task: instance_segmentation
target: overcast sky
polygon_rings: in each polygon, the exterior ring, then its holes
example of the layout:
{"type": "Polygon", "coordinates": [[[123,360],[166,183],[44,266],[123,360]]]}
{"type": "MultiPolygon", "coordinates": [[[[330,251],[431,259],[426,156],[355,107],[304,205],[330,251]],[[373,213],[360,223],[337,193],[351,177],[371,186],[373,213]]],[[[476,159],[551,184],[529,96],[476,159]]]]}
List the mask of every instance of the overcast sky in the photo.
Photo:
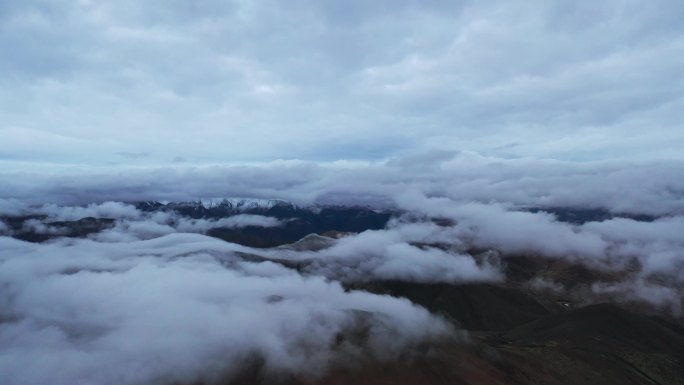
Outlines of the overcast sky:
{"type": "Polygon", "coordinates": [[[684,4],[680,0],[526,1],[325,1],[303,0],[281,1],[26,1],[0,1],[0,162],[15,168],[24,163],[102,165],[204,164],[299,159],[317,161],[347,159],[378,160],[424,150],[474,151],[485,156],[549,158],[571,161],[612,159],[651,160],[684,158],[684,4]]]}
{"type": "MultiPolygon", "coordinates": [[[[317,371],[337,359],[348,363],[347,350],[365,358],[398,355],[403,348],[444,336],[452,328],[407,300],[346,290],[335,280],[408,280],[425,283],[500,282],[507,254],[560,258],[621,277],[572,294],[578,298],[645,302],[681,317],[684,274],[684,0],[110,0],[0,0],[0,251],[0,314],[10,322],[0,323],[0,371],[10,385],[95,383],[130,384],[212,382],[256,353],[270,369],[317,371]],[[348,236],[325,251],[297,253],[283,248],[263,252],[269,257],[310,263],[302,270],[252,258],[258,252],[198,234],[214,227],[277,226],[284,223],[274,218],[242,216],[218,220],[190,220],[168,213],[144,213],[122,202],[208,200],[225,197],[279,198],[300,205],[358,205],[407,211],[384,229],[348,236]],[[34,244],[10,238],[24,230],[59,236],[61,230],[50,222],[90,216],[114,218],[114,227],[85,239],[60,239],[34,244]],[[578,225],[558,222],[552,214],[524,212],[528,207],[598,209],[657,217],[652,223],[620,218],[578,225]],[[337,349],[345,332],[369,337],[359,346],[337,349]],[[448,219],[452,226],[437,226],[426,218],[448,219]],[[466,250],[496,250],[473,259],[466,250]],[[17,223],[19,215],[35,215],[17,223]]],[[[537,281],[554,289],[554,281],[537,281]]]]}

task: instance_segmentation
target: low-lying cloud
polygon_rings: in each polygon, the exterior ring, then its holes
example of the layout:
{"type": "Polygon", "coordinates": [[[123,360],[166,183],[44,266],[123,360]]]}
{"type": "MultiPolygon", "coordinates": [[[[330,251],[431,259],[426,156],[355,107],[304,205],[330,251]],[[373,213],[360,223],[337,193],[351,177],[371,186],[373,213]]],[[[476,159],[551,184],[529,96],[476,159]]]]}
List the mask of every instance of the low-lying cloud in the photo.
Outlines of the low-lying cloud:
{"type": "Polygon", "coordinates": [[[125,239],[148,239],[178,232],[187,233],[205,233],[211,229],[216,228],[270,227],[280,226],[283,222],[277,218],[260,215],[246,214],[234,215],[230,217],[217,219],[191,218],[185,217],[172,212],[155,212],[150,214],[139,212],[140,216],[134,220],[124,218],[118,220],[113,228],[95,235],[95,239],[119,241],[125,239]]]}
{"type": "Polygon", "coordinates": [[[339,360],[355,360],[371,356],[386,360],[410,345],[450,333],[450,326],[406,300],[354,291],[345,291],[340,284],[317,276],[304,276],[291,269],[269,262],[247,262],[232,253],[230,244],[200,235],[173,234],[151,240],[122,243],[104,243],[88,240],[60,240],[45,244],[31,244],[1,236],[0,280],[3,290],[0,296],[0,370],[5,384],[72,384],[79,383],[122,384],[191,383],[195,381],[215,382],[228,378],[256,357],[263,361],[266,370],[315,375],[339,360]],[[361,343],[350,337],[360,328],[368,335],[361,343]]]}
{"type": "MultiPolygon", "coordinates": [[[[306,271],[344,281],[359,282],[378,280],[396,280],[427,283],[443,282],[447,283],[496,282],[503,279],[498,264],[498,260],[477,260],[472,256],[464,253],[461,249],[457,238],[449,238],[449,229],[442,228],[431,223],[406,223],[397,222],[389,224],[389,229],[363,232],[359,234],[342,238],[331,247],[315,252],[296,253],[293,258],[311,262],[306,271]]],[[[278,251],[272,251],[269,255],[273,257],[289,257],[278,251]]]]}
{"type": "Polygon", "coordinates": [[[605,209],[617,213],[660,215],[684,214],[684,163],[677,161],[640,162],[636,163],[600,161],[580,163],[538,159],[504,159],[467,152],[451,152],[438,157],[425,157],[413,162],[413,155],[377,162],[346,162],[320,163],[300,161],[278,161],[257,165],[213,166],[194,167],[190,166],[121,170],[62,171],[50,174],[30,172],[0,172],[4,183],[0,187],[0,211],[15,210],[19,196],[24,204],[56,204],[85,205],[93,202],[159,200],[181,201],[236,196],[283,199],[304,206],[314,204],[356,204],[376,206],[407,206],[411,196],[422,195],[434,198],[442,197],[461,202],[499,203],[525,207],[571,207],[605,209]]]}
{"type": "Polygon", "coordinates": [[[0,236],[27,231],[49,235],[51,239],[38,245],[0,237],[0,372],[13,384],[125,383],[130,384],[209,382],[228,377],[249,362],[262,361],[264,370],[315,373],[343,361],[376,354],[387,358],[402,349],[449,332],[447,324],[406,300],[344,289],[376,281],[401,281],[460,285],[473,283],[508,284],[507,267],[518,257],[560,262],[561,270],[579,266],[591,272],[583,282],[568,282],[564,274],[547,274],[523,283],[526,287],[584,301],[611,301],[646,304],[681,318],[684,293],[684,185],[678,176],[684,168],[681,163],[566,163],[554,161],[494,159],[467,153],[446,154],[409,161],[320,164],[294,161],[255,166],[180,167],[167,169],[139,169],[126,174],[35,175],[15,172],[0,189],[0,236]],[[127,202],[146,200],[199,200],[220,197],[247,196],[290,201],[315,213],[319,205],[364,205],[395,214],[385,228],[321,240],[313,249],[290,247],[255,249],[204,236],[210,229],[287,226],[289,220],[240,212],[224,218],[190,218],[172,210],[144,211],[127,202]],[[64,238],[57,221],[78,221],[86,217],[110,218],[110,225],[82,238],[64,238]],[[573,223],[561,222],[551,209],[559,207],[603,210],[605,218],[573,223]],[[649,214],[648,221],[625,217],[620,214],[649,214]],[[339,336],[359,334],[365,333],[364,343],[339,336]],[[11,222],[19,215],[32,215],[21,222],[11,222]]]}

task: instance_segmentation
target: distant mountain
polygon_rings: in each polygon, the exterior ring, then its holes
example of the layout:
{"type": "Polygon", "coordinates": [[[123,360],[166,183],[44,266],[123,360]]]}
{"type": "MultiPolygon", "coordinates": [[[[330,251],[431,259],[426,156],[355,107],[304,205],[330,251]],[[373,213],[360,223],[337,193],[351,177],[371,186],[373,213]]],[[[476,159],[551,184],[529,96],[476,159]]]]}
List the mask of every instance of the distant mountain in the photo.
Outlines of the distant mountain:
{"type": "Polygon", "coordinates": [[[533,207],[524,209],[533,213],[542,212],[546,212],[554,215],[558,221],[563,222],[580,225],[589,222],[595,222],[607,220],[615,218],[623,218],[632,219],[638,221],[651,222],[658,218],[650,215],[627,213],[615,213],[605,209],[597,208],[583,209],[585,208],[557,207],[533,207]]]}
{"type": "MultiPolygon", "coordinates": [[[[646,317],[610,304],[601,304],[539,318],[502,334],[497,333],[483,334],[474,333],[470,344],[447,341],[423,348],[424,354],[389,362],[370,362],[352,369],[331,370],[325,377],[316,381],[289,377],[287,384],[299,385],[312,384],[340,385],[344,384],[407,385],[442,384],[500,385],[508,384],[571,385],[583,384],[632,385],[684,384],[684,335],[680,328],[657,319],[646,317]]],[[[260,383],[259,377],[245,377],[234,383],[240,384],[260,383]]]]}
{"type": "MultiPolygon", "coordinates": [[[[384,228],[395,212],[375,210],[363,207],[331,206],[299,207],[286,201],[276,200],[237,198],[227,198],[218,200],[164,203],[156,201],[135,202],[131,204],[144,213],[171,212],[187,218],[217,220],[243,214],[261,215],[281,219],[282,225],[273,227],[248,226],[239,228],[218,226],[209,230],[206,235],[247,246],[263,248],[293,243],[310,234],[359,232],[384,228]]],[[[116,221],[111,218],[83,218],[71,221],[54,221],[45,215],[30,215],[28,216],[0,217],[10,230],[15,238],[33,242],[41,242],[57,237],[83,237],[113,227],[116,221]]]]}
{"type": "Polygon", "coordinates": [[[156,201],[132,202],[133,205],[140,210],[149,212],[159,210],[168,211],[172,211],[195,218],[218,218],[243,213],[257,214],[266,215],[267,212],[278,213],[284,213],[299,210],[294,204],[282,200],[272,199],[246,198],[223,198],[219,199],[213,199],[183,202],[169,202],[165,203],[156,201]]]}
{"type": "MultiPolygon", "coordinates": [[[[681,320],[649,312],[638,306],[602,302],[591,304],[592,298],[582,298],[581,302],[566,300],[561,293],[532,291],[524,282],[551,273],[570,286],[602,279],[601,274],[588,274],[582,265],[558,261],[551,263],[543,257],[526,256],[514,258],[503,268],[507,278],[503,283],[485,284],[420,283],[396,280],[346,283],[345,288],[405,298],[451,321],[455,326],[469,331],[469,342],[445,340],[421,347],[422,351],[388,362],[370,362],[351,368],[332,369],[321,379],[300,378],[289,376],[264,379],[259,368],[250,368],[231,384],[266,383],[286,379],[284,383],[297,385],[326,384],[354,384],[358,383],[415,385],[432,384],[519,384],[540,384],[561,385],[590,384],[623,385],[684,384],[684,327],[681,320]]],[[[288,247],[299,250],[316,249],[330,246],[334,239],[328,237],[308,236],[288,247]]],[[[305,270],[301,264],[289,267],[305,270]]],[[[275,262],[289,266],[290,261],[275,262]]]]}
{"type": "Polygon", "coordinates": [[[58,237],[80,238],[103,231],[114,226],[116,220],[109,218],[103,218],[85,217],[77,220],[69,221],[52,221],[45,215],[30,215],[26,216],[20,216],[4,217],[0,218],[10,231],[13,238],[31,242],[43,242],[58,237]]]}
{"type": "MultiPolygon", "coordinates": [[[[576,260],[524,254],[504,256],[500,268],[507,279],[498,283],[433,283],[377,279],[359,282],[339,282],[346,289],[404,298],[452,322],[455,327],[469,331],[467,343],[461,340],[432,342],[394,360],[376,362],[370,359],[354,366],[333,367],[320,378],[300,378],[294,375],[263,371],[263,362],[257,361],[224,384],[279,383],[297,385],[330,384],[544,384],[560,385],[581,384],[684,384],[684,327],[681,320],[642,304],[621,302],[580,290],[598,282],[619,282],[624,272],[593,270],[576,260]],[[564,287],[563,291],[536,290],[531,284],[535,279],[543,279],[564,287]]],[[[238,228],[221,226],[209,229],[207,235],[256,248],[278,247],[285,252],[316,251],[333,246],[342,237],[367,230],[382,229],[397,212],[345,206],[301,207],[279,200],[228,198],[216,200],[187,202],[135,202],[134,206],[145,213],[168,212],[195,219],[220,219],[245,214],[263,215],[280,219],[283,225],[272,227],[249,226],[238,228]]],[[[14,238],[32,242],[44,242],[56,237],[83,237],[114,227],[115,219],[86,217],[71,221],[55,221],[44,215],[0,217],[14,238]]],[[[647,221],[654,217],[619,215],[604,210],[559,208],[535,208],[528,211],[549,211],[561,221],[579,224],[618,216],[647,221]]],[[[236,258],[253,262],[268,261],[305,274],[313,261],[270,258],[261,249],[235,253],[236,258]]],[[[452,220],[436,219],[432,221],[441,226],[454,226],[452,220]]],[[[335,343],[359,337],[339,335],[335,343]]],[[[440,247],[439,244],[416,244],[421,247],[440,247]]],[[[486,250],[466,250],[474,255],[486,250]]]]}
{"type": "MultiPolygon", "coordinates": [[[[271,247],[293,243],[309,234],[322,234],[328,232],[353,233],[384,228],[391,217],[403,214],[399,211],[386,210],[382,211],[365,207],[347,206],[322,206],[300,207],[284,200],[252,198],[222,198],[214,199],[178,202],[143,201],[130,203],[142,212],[153,213],[158,211],[171,212],[193,219],[220,219],[242,214],[262,215],[282,219],[282,226],[272,227],[247,226],[242,228],[218,227],[208,230],[207,235],[251,247],[271,247]]],[[[11,230],[15,238],[36,242],[42,242],[58,236],[71,237],[83,237],[114,226],[114,218],[84,218],[74,221],[51,221],[46,215],[29,215],[16,217],[8,216],[0,218],[11,230]],[[24,224],[36,222],[46,225],[40,229],[24,224]]],[[[652,221],[657,218],[650,216],[626,214],[615,214],[603,209],[584,209],[560,207],[526,208],[529,212],[547,212],[553,214],[559,221],[576,224],[622,217],[642,221],[652,221]]],[[[453,224],[451,220],[433,219],[437,224],[449,226],[453,224]]]]}

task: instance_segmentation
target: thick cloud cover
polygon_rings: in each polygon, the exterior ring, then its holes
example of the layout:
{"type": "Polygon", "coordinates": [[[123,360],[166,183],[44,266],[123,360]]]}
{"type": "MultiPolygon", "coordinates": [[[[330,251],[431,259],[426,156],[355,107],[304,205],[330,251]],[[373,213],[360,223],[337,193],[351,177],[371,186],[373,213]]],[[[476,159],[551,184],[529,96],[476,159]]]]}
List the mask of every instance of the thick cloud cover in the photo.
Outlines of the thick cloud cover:
{"type": "Polygon", "coordinates": [[[200,4],[152,1],[32,1],[4,2],[1,7],[0,62],[0,157],[16,168],[24,161],[94,164],[246,161],[297,158],[323,160],[383,158],[414,147],[468,150],[506,157],[530,156],[563,159],[680,159],[684,138],[681,128],[684,60],[684,8],[678,0],[577,2],[536,0],[450,1],[320,1],[298,0],[291,2],[211,1],[200,4]]]}
{"type": "Polygon", "coordinates": [[[199,380],[218,381],[247,366],[256,358],[262,359],[268,371],[285,371],[315,375],[331,364],[353,361],[363,358],[390,359],[405,347],[450,333],[448,325],[406,300],[345,290],[338,284],[317,276],[303,276],[292,270],[270,262],[246,262],[232,252],[236,246],[200,235],[173,234],[151,240],[122,243],[102,243],[89,240],[61,240],[45,244],[31,244],[0,236],[0,284],[3,288],[0,298],[0,374],[3,384],[145,384],[188,383],[199,380]],[[350,337],[359,332],[367,333],[367,337],[357,341],[350,337]]]}
{"type": "MultiPolygon", "coordinates": [[[[248,362],[263,361],[267,371],[305,371],[313,376],[328,365],[362,356],[391,356],[407,346],[450,332],[443,322],[405,300],[343,290],[341,283],[386,280],[460,284],[478,282],[505,284],[506,265],[520,254],[585,266],[602,278],[571,289],[580,297],[646,302],[681,317],[684,294],[684,129],[684,9],[678,0],[577,2],[559,1],[290,1],[286,2],[30,1],[0,3],[0,244],[0,382],[12,384],[149,384],[220,380],[248,362]],[[129,203],[147,200],[206,201],[224,197],[282,199],[298,205],[362,205],[400,213],[384,229],[346,236],[315,252],[288,248],[255,250],[202,236],[214,227],[283,226],[287,220],[245,214],[219,219],[192,219],[170,212],[142,212],[129,203]],[[560,223],[552,214],[524,209],[565,207],[654,216],[653,223],[618,217],[581,224],[560,223]],[[60,238],[64,229],[49,222],[78,220],[85,217],[114,218],[111,226],[84,239],[60,238]],[[52,236],[46,243],[30,244],[10,238],[16,230],[52,236]],[[15,228],[11,216],[34,215],[15,228]],[[368,335],[364,343],[338,336],[360,334],[368,335]]],[[[570,289],[561,281],[539,276],[528,287],[562,293],[570,289]]]]}
{"type": "Polygon", "coordinates": [[[533,289],[573,295],[586,301],[607,300],[647,304],[681,318],[684,293],[684,219],[676,181],[643,166],[628,170],[607,165],[602,173],[574,165],[507,162],[460,154],[421,164],[315,165],[304,163],[254,167],[174,170],[168,179],[151,178],[146,191],[132,188],[138,179],[161,171],[140,171],[135,175],[103,177],[94,191],[84,175],[70,178],[70,184],[52,184],[58,176],[36,181],[37,197],[80,201],[85,195],[68,196],[81,189],[99,202],[76,207],[23,201],[5,191],[4,213],[43,215],[23,221],[23,225],[56,238],[38,245],[0,236],[0,372],[6,384],[78,383],[145,384],[220,380],[253,363],[262,362],[266,374],[284,371],[314,375],[333,365],[365,359],[391,359],[413,345],[455,333],[444,322],[406,300],[346,290],[341,285],[383,280],[460,284],[479,282],[506,284],[505,270],[510,257],[523,255],[585,266],[597,273],[596,278],[571,287],[565,281],[538,277],[526,284],[533,289]],[[169,211],[143,212],[129,204],[104,200],[126,192],[126,187],[147,198],[168,198],[164,185],[184,176],[205,184],[207,196],[217,196],[218,186],[234,186],[243,195],[262,186],[259,178],[273,177],[272,199],[304,194],[301,202],[375,203],[400,209],[385,229],[347,235],[316,251],[292,248],[253,249],[200,235],[212,227],[278,226],[284,223],[272,217],[243,214],[221,219],[191,219],[169,211]],[[560,222],[550,213],[519,211],[522,205],[552,206],[563,201],[563,191],[555,186],[573,186],[575,205],[599,197],[610,209],[666,215],[647,223],[624,217],[578,224],[560,222]],[[76,220],[86,216],[115,218],[114,226],[83,239],[63,238],[49,223],[56,220],[76,220]],[[645,178],[633,194],[612,193],[598,181],[606,178],[626,185],[632,174],[645,178]],[[489,174],[468,187],[466,177],[481,171],[489,174]],[[300,185],[298,173],[282,173],[287,167],[303,172],[310,182],[300,185]],[[523,178],[523,166],[536,169],[537,179],[523,178]],[[473,160],[474,169],[463,169],[463,155],[473,160]],[[652,187],[661,184],[674,187],[664,193],[652,187]],[[357,183],[351,185],[340,182],[352,175],[357,183]],[[193,177],[188,170],[206,172],[193,177]],[[226,184],[215,181],[221,175],[226,184]]]}
{"type": "MultiPolygon", "coordinates": [[[[88,169],[84,170],[58,169],[51,173],[40,171],[0,171],[0,213],[16,211],[27,204],[43,204],[47,202],[83,205],[94,201],[191,200],[206,198],[241,196],[284,199],[300,205],[320,204],[358,204],[376,206],[398,205],[404,208],[415,209],[414,196],[444,197],[456,201],[498,202],[517,206],[603,208],[616,212],[659,215],[684,214],[684,162],[611,162],[601,161],[580,163],[533,159],[506,159],[465,152],[435,152],[427,151],[379,162],[348,162],[319,163],[302,161],[280,161],[250,165],[189,167],[88,169]]],[[[434,210],[441,210],[438,201],[434,210]]]]}

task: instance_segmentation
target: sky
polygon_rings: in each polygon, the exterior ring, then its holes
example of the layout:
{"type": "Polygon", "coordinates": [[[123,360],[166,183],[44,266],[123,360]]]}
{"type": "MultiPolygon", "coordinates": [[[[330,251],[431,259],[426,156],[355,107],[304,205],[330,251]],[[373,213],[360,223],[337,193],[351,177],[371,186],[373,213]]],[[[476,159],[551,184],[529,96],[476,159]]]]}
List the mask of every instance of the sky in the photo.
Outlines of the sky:
{"type": "Polygon", "coordinates": [[[550,159],[568,162],[626,161],[630,162],[682,161],[684,140],[684,6],[679,0],[526,1],[315,1],[311,0],[275,1],[26,1],[0,1],[0,165],[6,171],[52,169],[66,165],[86,168],[259,163],[293,159],[313,162],[376,161],[406,157],[416,153],[465,152],[503,159],[550,159]]]}
{"type": "MultiPolygon", "coordinates": [[[[0,382],[11,384],[136,384],[219,382],[259,357],[268,370],[319,373],[335,363],[394,357],[421,342],[463,337],[450,323],[405,299],[345,289],[340,282],[399,280],[423,283],[503,282],[507,257],[527,255],[581,265],[620,278],[585,285],[570,294],[583,300],[646,303],[681,319],[683,312],[684,252],[684,4],[681,0],[523,1],[373,0],[203,1],[157,0],[81,1],[0,0],[0,251],[0,382]],[[214,200],[229,197],[281,199],[299,206],[358,205],[395,213],[386,228],[347,236],[316,252],[285,248],[257,250],[205,236],[211,228],[282,227],[286,220],[246,214],[222,219],[190,219],[171,212],[142,212],[129,203],[147,200],[174,201],[214,200]],[[55,222],[86,217],[112,218],[113,227],[81,239],[67,239],[55,222]],[[563,223],[543,208],[605,209],[617,217],[581,224],[563,223]],[[13,237],[28,231],[52,236],[49,242],[29,244],[13,237]],[[337,343],[339,334],[367,332],[367,341],[337,343]],[[303,263],[301,271],[281,262],[303,263]]],[[[541,279],[524,284],[566,295],[562,282],[541,279]]]]}

